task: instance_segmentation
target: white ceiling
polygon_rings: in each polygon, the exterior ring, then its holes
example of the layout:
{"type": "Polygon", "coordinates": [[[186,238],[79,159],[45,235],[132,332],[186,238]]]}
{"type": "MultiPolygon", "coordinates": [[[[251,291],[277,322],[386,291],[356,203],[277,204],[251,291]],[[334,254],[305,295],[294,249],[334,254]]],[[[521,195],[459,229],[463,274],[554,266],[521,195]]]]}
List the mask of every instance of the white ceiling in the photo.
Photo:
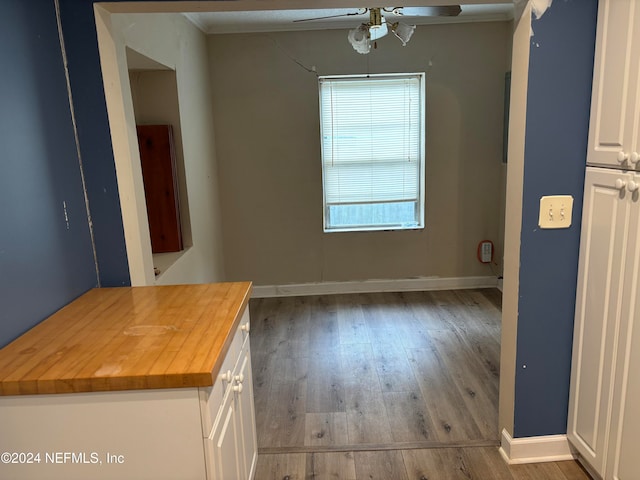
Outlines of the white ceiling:
{"type": "MultiPolygon", "coordinates": [[[[185,13],[186,16],[204,32],[210,34],[306,30],[343,29],[355,28],[359,24],[367,22],[369,18],[368,12],[361,14],[321,20],[294,22],[300,20],[326,16],[352,14],[358,12],[357,8],[325,9],[274,10],[262,11],[228,11],[185,13]]],[[[513,18],[513,4],[509,3],[498,4],[461,5],[462,11],[457,17],[434,17],[424,16],[420,8],[405,7],[405,13],[402,17],[390,16],[393,21],[400,20],[405,23],[419,25],[439,23],[454,23],[488,21],[505,21],[513,18]]]]}

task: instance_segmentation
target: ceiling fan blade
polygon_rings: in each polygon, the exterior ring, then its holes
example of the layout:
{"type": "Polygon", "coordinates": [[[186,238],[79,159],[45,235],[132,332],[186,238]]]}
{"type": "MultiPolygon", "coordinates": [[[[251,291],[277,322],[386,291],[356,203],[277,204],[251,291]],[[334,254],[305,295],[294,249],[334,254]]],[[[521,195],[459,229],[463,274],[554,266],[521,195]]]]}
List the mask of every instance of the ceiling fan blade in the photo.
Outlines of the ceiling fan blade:
{"type": "Polygon", "coordinates": [[[450,6],[430,7],[428,8],[433,11],[432,16],[457,16],[461,13],[462,9],[461,9],[460,5],[454,5],[450,6]]]}
{"type": "Polygon", "coordinates": [[[368,9],[364,8],[359,10],[361,10],[361,11],[345,13],[346,14],[331,15],[327,16],[310,18],[304,19],[293,20],[293,23],[312,21],[319,20],[334,18],[353,16],[366,14],[367,10],[368,9]]]}
{"type": "Polygon", "coordinates": [[[411,7],[398,7],[390,10],[384,9],[385,12],[401,16],[429,16],[433,17],[442,16],[458,16],[462,10],[460,5],[451,5],[453,6],[411,7]]]}

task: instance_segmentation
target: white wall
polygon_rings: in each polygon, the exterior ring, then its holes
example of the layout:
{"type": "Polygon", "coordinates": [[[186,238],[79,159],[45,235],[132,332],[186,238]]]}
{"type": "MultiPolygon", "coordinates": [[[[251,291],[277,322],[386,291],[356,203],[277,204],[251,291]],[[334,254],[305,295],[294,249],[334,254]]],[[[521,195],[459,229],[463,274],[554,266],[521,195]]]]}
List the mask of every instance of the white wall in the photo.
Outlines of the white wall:
{"type": "Polygon", "coordinates": [[[528,2],[514,24],[512,62],[512,84],[510,102],[510,109],[507,182],[506,197],[505,232],[504,281],[502,311],[499,428],[501,432],[504,428],[513,435],[515,395],[515,369],[518,311],[518,301],[520,265],[520,243],[522,220],[522,207],[527,96],[529,65],[531,18],[531,7],[528,2]]]}
{"type": "Polygon", "coordinates": [[[492,269],[476,261],[477,242],[488,238],[501,247],[500,232],[504,74],[509,69],[507,57],[512,30],[507,22],[419,26],[407,48],[393,37],[380,39],[378,49],[365,56],[352,51],[344,30],[261,34],[211,35],[208,41],[222,198],[226,272],[230,280],[250,279],[259,285],[375,279],[492,276],[492,269]],[[419,231],[323,233],[317,78],[295,63],[294,59],[309,67],[315,66],[319,74],[331,74],[426,71],[426,229],[419,231]]]}
{"type": "Polygon", "coordinates": [[[205,36],[181,15],[169,14],[109,14],[96,8],[100,52],[116,166],[132,285],[195,283],[222,281],[225,279],[222,249],[221,222],[218,194],[218,184],[208,66],[205,36]],[[159,277],[155,278],[153,271],[154,264],[148,230],[134,115],[126,56],[127,47],[175,71],[176,76],[187,201],[183,201],[181,207],[187,204],[191,227],[191,245],[159,277]]]}

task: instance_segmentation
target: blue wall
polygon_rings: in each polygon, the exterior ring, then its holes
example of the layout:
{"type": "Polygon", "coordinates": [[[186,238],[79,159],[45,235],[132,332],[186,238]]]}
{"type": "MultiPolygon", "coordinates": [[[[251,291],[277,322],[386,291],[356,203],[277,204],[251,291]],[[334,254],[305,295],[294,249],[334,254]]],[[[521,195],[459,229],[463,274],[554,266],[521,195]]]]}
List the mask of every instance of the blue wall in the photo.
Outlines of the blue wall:
{"type": "Polygon", "coordinates": [[[4,65],[0,81],[2,100],[0,111],[0,156],[2,168],[0,172],[0,347],[12,340],[61,307],[97,284],[97,279],[68,99],[53,1],[4,0],[0,17],[0,64],[4,65]],[[66,203],[67,224],[63,203],[66,203]]]}
{"type": "Polygon", "coordinates": [[[597,0],[553,1],[551,8],[538,20],[532,21],[534,35],[531,39],[527,109],[522,227],[520,261],[519,308],[517,348],[514,437],[520,437],[566,433],[570,370],[581,212],[589,120],[597,5],[597,0]],[[542,195],[567,194],[574,196],[573,222],[571,228],[560,230],[542,230],[538,228],[539,200],[542,195]]]}
{"type": "Polygon", "coordinates": [[[106,287],[130,285],[129,273],[113,154],[100,67],[95,20],[92,0],[60,0],[62,29],[64,36],[80,146],[94,230],[95,242],[101,285],[106,287]]]}

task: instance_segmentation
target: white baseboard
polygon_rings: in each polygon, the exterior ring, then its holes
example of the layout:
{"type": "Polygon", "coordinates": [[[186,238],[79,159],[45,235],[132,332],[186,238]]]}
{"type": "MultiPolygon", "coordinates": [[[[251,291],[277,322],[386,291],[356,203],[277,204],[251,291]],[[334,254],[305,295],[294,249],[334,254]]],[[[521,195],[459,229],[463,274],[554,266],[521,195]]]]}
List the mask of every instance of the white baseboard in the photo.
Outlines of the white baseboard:
{"type": "Polygon", "coordinates": [[[507,463],[514,464],[549,462],[572,460],[576,458],[571,448],[566,435],[554,435],[519,438],[514,439],[505,429],[502,433],[500,452],[507,463]]]}
{"type": "Polygon", "coordinates": [[[457,289],[486,288],[497,287],[497,278],[490,276],[481,277],[451,277],[447,278],[433,277],[381,280],[374,280],[314,283],[298,284],[253,286],[252,298],[258,298],[315,295],[350,293],[368,293],[440,290],[457,289]]]}

